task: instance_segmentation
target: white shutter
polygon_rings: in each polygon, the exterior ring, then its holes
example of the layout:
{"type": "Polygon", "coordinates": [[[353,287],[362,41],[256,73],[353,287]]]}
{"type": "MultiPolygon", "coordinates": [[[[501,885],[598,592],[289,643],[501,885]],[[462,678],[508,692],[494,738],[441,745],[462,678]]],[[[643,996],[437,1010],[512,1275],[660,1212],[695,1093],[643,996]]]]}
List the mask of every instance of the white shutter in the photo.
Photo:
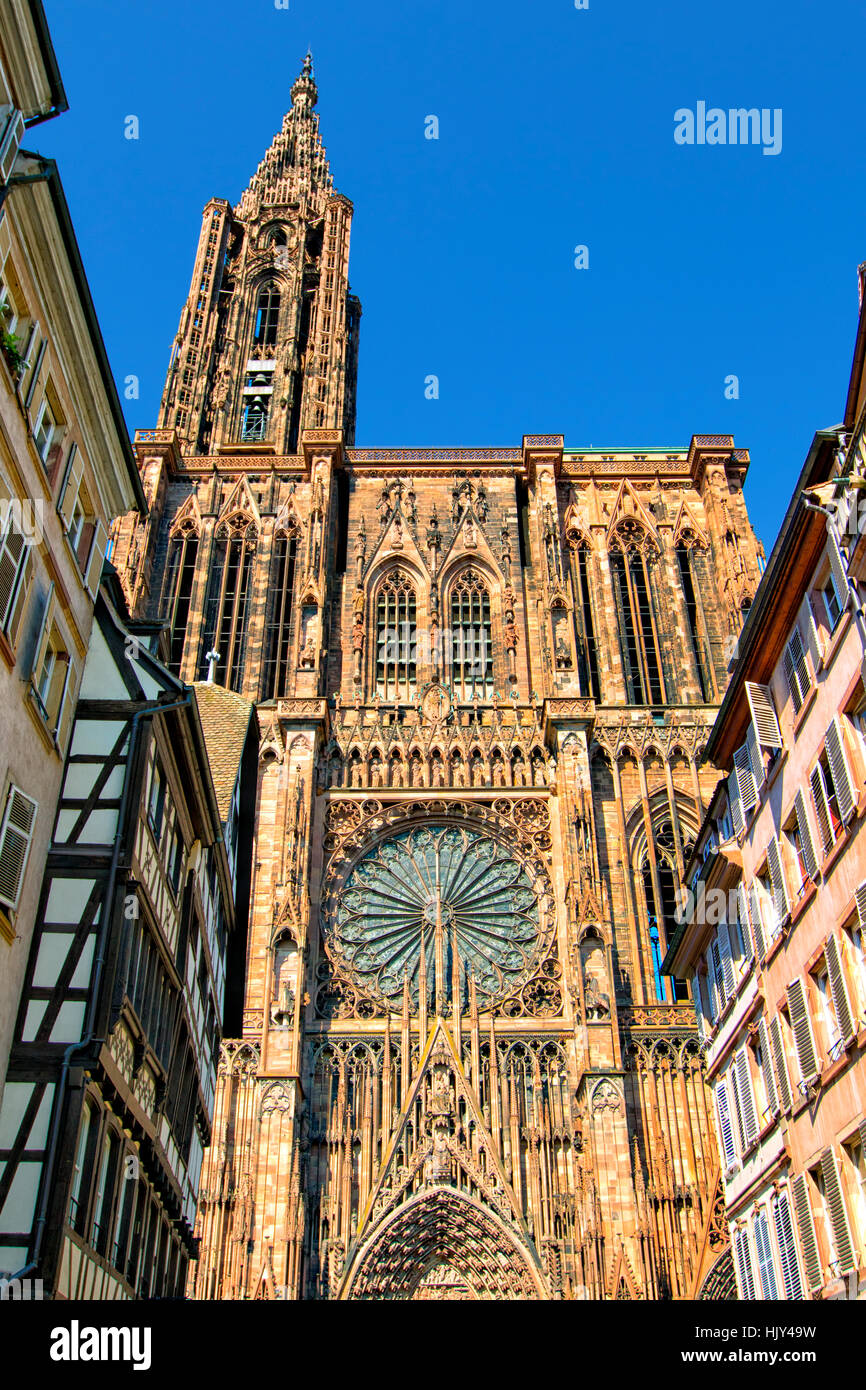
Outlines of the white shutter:
{"type": "Polygon", "coordinates": [[[842,821],[846,824],[856,807],[856,798],[844,745],[844,737],[838,717],[835,717],[826,732],[826,745],[830,767],[842,821]]]}
{"type": "Polygon", "coordinates": [[[737,781],[736,770],[734,770],[727,779],[728,797],[735,834],[738,838],[742,836],[745,830],[745,821],[737,781]]]}
{"type": "Polygon", "coordinates": [[[804,605],[804,611],[807,641],[814,674],[816,679],[823,660],[822,645],[811,599],[807,593],[804,605]]]}
{"type": "Polygon", "coordinates": [[[767,859],[773,891],[774,904],[779,922],[783,921],[790,909],[790,905],[782,861],[781,851],[777,837],[773,834],[767,846],[767,859]]]}
{"type": "Polygon", "coordinates": [[[8,183],[21,143],[25,135],[25,122],[22,114],[17,108],[12,108],[5,126],[0,137],[0,183],[8,183]]]}
{"type": "Polygon", "coordinates": [[[17,529],[9,516],[6,530],[0,537],[0,629],[6,631],[18,590],[22,570],[25,564],[28,548],[26,540],[22,533],[17,529]]]}
{"type": "Polygon", "coordinates": [[[803,1300],[804,1291],[793,1228],[792,1215],[787,1193],[782,1190],[777,1193],[773,1206],[774,1220],[785,1294],[787,1300],[803,1300]]]}
{"type": "Polygon", "coordinates": [[[739,1230],[734,1233],[733,1242],[741,1293],[744,1300],[754,1300],[756,1297],[754,1275],[750,1246],[747,1233],[743,1230],[739,1230]]]}
{"type": "Polygon", "coordinates": [[[716,1106],[719,1124],[719,1137],[721,1148],[721,1156],[726,1174],[736,1165],[737,1154],[734,1141],[727,1082],[720,1081],[716,1084],[715,1091],[716,1106]]]}
{"type": "Polygon", "coordinates": [[[798,977],[791,981],[787,989],[787,996],[792,1028],[802,1082],[807,1083],[820,1073],[819,1060],[809,1010],[807,989],[804,980],[798,977]]]}
{"type": "Polygon", "coordinates": [[[819,869],[818,859],[807,810],[806,800],[801,788],[795,795],[795,810],[803,858],[807,874],[812,880],[816,879],[819,869]]]}
{"type": "Polygon", "coordinates": [[[837,1020],[843,1040],[848,1041],[856,1031],[856,1023],[845,976],[842,952],[837,936],[833,934],[827,940],[825,951],[832,997],[837,1020]]]}
{"type": "Polygon", "coordinates": [[[741,1124],[741,1134],[744,1151],[750,1148],[756,1140],[759,1130],[747,1050],[746,1047],[742,1047],[735,1056],[734,1061],[737,1094],[739,1103],[738,1108],[741,1124]]]}
{"type": "Polygon", "coordinates": [[[735,751],[733,758],[737,787],[744,814],[756,805],[758,798],[756,781],[748,748],[744,745],[735,751]]]}
{"type": "Polygon", "coordinates": [[[717,934],[719,945],[720,960],[726,998],[732,998],[734,993],[735,981],[732,950],[728,930],[726,924],[720,924],[717,930],[717,934]]]}
{"type": "Polygon", "coordinates": [[[754,882],[749,889],[750,918],[758,961],[762,961],[766,953],[766,944],[762,911],[757,887],[754,882]]]}
{"type": "Polygon", "coordinates": [[[802,1173],[798,1173],[791,1179],[799,1235],[804,1256],[807,1277],[810,1290],[815,1291],[821,1288],[823,1284],[822,1265],[818,1247],[807,1177],[802,1173]]]}
{"type": "Polygon", "coordinates": [[[70,456],[67,464],[66,477],[61,493],[58,508],[66,530],[70,527],[83,475],[84,463],[77,446],[73,443],[70,449],[70,456]]]}
{"type": "Polygon", "coordinates": [[[847,567],[843,559],[836,537],[832,532],[828,530],[828,539],[827,550],[830,563],[830,568],[840,607],[844,611],[847,606],[850,595],[847,567]]]}
{"type": "Polygon", "coordinates": [[[712,982],[714,988],[716,1020],[720,1016],[725,1007],[727,997],[726,995],[718,936],[715,936],[711,944],[709,954],[709,960],[712,982]]]}
{"type": "Polygon", "coordinates": [[[38,803],[15,786],[10,784],[0,832],[0,900],[11,909],[16,909],[19,903],[33,834],[33,828],[38,807],[38,803]]]}
{"type": "Polygon", "coordinates": [[[858,921],[861,927],[866,927],[866,880],[855,889],[855,899],[858,916],[858,921]]]}
{"type": "Polygon", "coordinates": [[[765,1018],[760,1018],[758,1025],[758,1034],[761,1052],[761,1070],[768,1103],[768,1110],[775,1115],[779,1109],[779,1101],[773,1067],[769,1032],[765,1018]]]}
{"type": "Polygon", "coordinates": [[[770,1019],[769,1030],[779,1096],[783,1110],[791,1110],[793,1102],[793,1096],[787,1062],[786,1052],[780,1019],[775,1015],[770,1019]]]}
{"type": "Polygon", "coordinates": [[[747,681],[744,685],[751,713],[753,727],[759,747],[770,749],[782,749],[782,740],[777,715],[774,707],[771,690],[769,686],[747,681]]]}
{"type": "Polygon", "coordinates": [[[103,563],[108,541],[108,532],[101,521],[97,523],[92,541],[84,578],[85,586],[91,596],[95,601],[102,573],[103,563]]]}
{"type": "Polygon", "coordinates": [[[795,627],[784,652],[783,661],[783,668],[795,715],[799,712],[805,702],[809,689],[809,676],[805,653],[799,628],[795,627]]]}
{"type": "Polygon", "coordinates": [[[759,1277],[762,1294],[765,1300],[777,1300],[779,1295],[771,1244],[769,1226],[765,1210],[756,1211],[754,1222],[754,1235],[759,1277]]]}
{"type": "Polygon", "coordinates": [[[756,955],[756,949],[749,911],[749,903],[745,885],[741,882],[737,889],[738,915],[746,956],[746,963],[756,955]]]}
{"type": "Polygon", "coordinates": [[[62,757],[65,755],[70,731],[76,708],[77,680],[77,668],[71,656],[68,662],[63,693],[58,713],[57,729],[55,735],[58,749],[62,757]]]}
{"type": "Polygon", "coordinates": [[[823,855],[827,855],[832,847],[834,842],[833,824],[825,789],[823,775],[820,765],[816,765],[810,775],[810,781],[813,802],[815,809],[821,836],[823,855]]]}
{"type": "Polygon", "coordinates": [[[847,1273],[856,1267],[855,1251],[840,1176],[837,1156],[828,1148],[823,1154],[821,1160],[821,1168],[825,1194],[836,1250],[839,1273],[847,1273]]]}

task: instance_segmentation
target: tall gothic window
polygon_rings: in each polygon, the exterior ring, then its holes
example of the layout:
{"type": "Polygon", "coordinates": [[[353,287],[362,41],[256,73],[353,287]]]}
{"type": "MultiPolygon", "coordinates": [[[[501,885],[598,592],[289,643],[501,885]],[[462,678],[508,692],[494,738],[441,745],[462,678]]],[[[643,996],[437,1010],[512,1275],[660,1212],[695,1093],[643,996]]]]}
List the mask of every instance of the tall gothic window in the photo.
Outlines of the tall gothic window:
{"type": "Polygon", "coordinates": [[[241,437],[243,442],[258,442],[265,439],[273,391],[273,372],[252,370],[247,373],[243,390],[242,420],[241,437]]]}
{"type": "Polygon", "coordinates": [[[406,572],[396,569],[390,572],[380,587],[376,605],[376,691],[384,699],[408,701],[414,698],[416,685],[416,596],[414,588],[406,572]]]}
{"type": "Polygon", "coordinates": [[[490,597],[486,586],[477,571],[469,568],[461,573],[451,592],[451,637],[452,683],[458,699],[488,698],[493,692],[493,663],[490,597]]]}
{"type": "MultiPolygon", "coordinates": [[[[656,877],[655,882],[648,851],[645,852],[641,873],[648,921],[655,988],[657,999],[663,1002],[670,1002],[666,993],[665,978],[661,973],[661,965],[676,928],[678,874],[675,856],[673,832],[670,822],[663,822],[655,828],[656,877]]],[[[689,996],[687,983],[671,978],[666,988],[673,990],[673,1002],[687,1001],[689,996]]],[[[688,847],[685,852],[687,859],[690,852],[688,847]]]]}
{"type": "Polygon", "coordinates": [[[210,575],[199,663],[199,679],[206,680],[209,672],[208,652],[217,650],[219,658],[215,665],[215,680],[228,688],[239,690],[242,679],[253,562],[257,539],[256,526],[245,517],[236,516],[223,523],[218,530],[210,575]]]}
{"type": "Polygon", "coordinates": [[[691,643],[704,702],[712,701],[714,697],[712,678],[699,585],[694,563],[694,551],[681,542],[677,547],[676,553],[687,613],[691,643]]]}
{"type": "Polygon", "coordinates": [[[276,346],[280,304],[280,295],[274,283],[270,282],[261,287],[257,298],[253,337],[253,346],[258,347],[272,347],[276,346]]]}
{"type": "Polygon", "coordinates": [[[284,697],[288,692],[290,654],[294,623],[294,597],[298,539],[296,530],[283,532],[275,538],[271,566],[267,620],[263,697],[267,699],[284,697]]]}
{"type": "Polygon", "coordinates": [[[610,561],[619,620],[623,663],[629,703],[640,705],[661,704],[666,699],[661,669],[661,659],[651,597],[646,545],[642,544],[643,533],[636,531],[615,537],[610,552],[610,561]]]}
{"type": "Polygon", "coordinates": [[[170,540],[161,601],[161,616],[168,623],[170,632],[169,655],[169,668],[174,674],[179,675],[188,623],[191,596],[198,551],[198,536],[194,523],[185,521],[170,540]]]}
{"type": "Polygon", "coordinates": [[[589,548],[582,538],[572,550],[575,599],[583,648],[578,657],[578,671],[581,691],[591,695],[599,703],[601,699],[596,640],[589,582],[589,548]]]}

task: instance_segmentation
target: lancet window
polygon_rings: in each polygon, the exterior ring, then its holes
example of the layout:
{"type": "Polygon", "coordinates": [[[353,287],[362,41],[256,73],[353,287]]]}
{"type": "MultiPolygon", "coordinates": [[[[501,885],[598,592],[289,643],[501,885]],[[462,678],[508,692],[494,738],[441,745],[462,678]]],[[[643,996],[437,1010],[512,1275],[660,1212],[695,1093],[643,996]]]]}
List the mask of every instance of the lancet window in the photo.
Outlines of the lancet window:
{"type": "Polygon", "coordinates": [[[263,699],[279,698],[289,694],[290,661],[294,622],[294,600],[298,542],[297,528],[291,528],[275,536],[271,565],[268,606],[266,624],[266,652],[264,674],[263,699]]]}
{"type": "Polygon", "coordinates": [[[578,658],[578,674],[582,693],[589,694],[599,703],[601,697],[594,618],[589,580],[589,547],[582,538],[572,549],[572,567],[575,595],[575,602],[582,648],[578,658]]]}
{"type": "Polygon", "coordinates": [[[168,624],[170,633],[169,646],[169,668],[174,674],[179,675],[188,623],[190,604],[197,560],[199,538],[194,522],[183,522],[170,541],[162,592],[161,615],[168,624]]]}
{"type": "Polygon", "coordinates": [[[257,298],[253,337],[253,344],[257,347],[272,347],[276,346],[280,304],[280,295],[275,285],[269,282],[261,287],[257,298]]]}
{"type": "Polygon", "coordinates": [[[702,696],[705,702],[712,701],[714,697],[711,662],[706,637],[706,629],[698,575],[696,570],[694,549],[681,542],[675,551],[684,595],[692,649],[697,669],[702,696]]]}
{"type": "Polygon", "coordinates": [[[493,692],[493,662],[490,594],[478,571],[468,568],[461,573],[451,592],[451,638],[452,684],[458,699],[488,698],[493,692]]]}
{"type": "Polygon", "coordinates": [[[253,562],[257,540],[255,524],[240,515],[222,524],[217,533],[205,611],[205,619],[199,661],[199,679],[206,680],[209,673],[209,653],[215,650],[218,655],[214,668],[214,679],[228,688],[240,690],[242,680],[253,562]]]}
{"type": "Polygon", "coordinates": [[[647,549],[643,532],[637,529],[615,536],[610,551],[610,562],[619,621],[623,665],[629,703],[640,705],[661,704],[666,699],[656,623],[652,602],[647,549]]]}
{"type": "Polygon", "coordinates": [[[379,590],[376,603],[376,642],[375,649],[377,693],[384,699],[409,701],[414,698],[417,678],[416,663],[416,596],[415,589],[408,575],[399,568],[388,573],[379,590]]]}

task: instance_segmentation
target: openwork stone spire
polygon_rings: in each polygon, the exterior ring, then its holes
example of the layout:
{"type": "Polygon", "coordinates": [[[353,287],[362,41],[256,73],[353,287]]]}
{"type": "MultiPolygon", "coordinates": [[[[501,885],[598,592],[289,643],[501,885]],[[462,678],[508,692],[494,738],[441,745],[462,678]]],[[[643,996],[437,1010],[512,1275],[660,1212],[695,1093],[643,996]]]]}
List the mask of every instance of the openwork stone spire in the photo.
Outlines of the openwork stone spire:
{"type": "Polygon", "coordinates": [[[291,88],[292,106],[284,117],[282,129],[275,137],[235,210],[236,217],[247,220],[264,207],[297,202],[302,194],[331,193],[333,182],[325,150],[320,137],[318,115],[313,111],[318,99],[318,91],[313,74],[312,57],[308,51],[301,73],[291,88]]]}

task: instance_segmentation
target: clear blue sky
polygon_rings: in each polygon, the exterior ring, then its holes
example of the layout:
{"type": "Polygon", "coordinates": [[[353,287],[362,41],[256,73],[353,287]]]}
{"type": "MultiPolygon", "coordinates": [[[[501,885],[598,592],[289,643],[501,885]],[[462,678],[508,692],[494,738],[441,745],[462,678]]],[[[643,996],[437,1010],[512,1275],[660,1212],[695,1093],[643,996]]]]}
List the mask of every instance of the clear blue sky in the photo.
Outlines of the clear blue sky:
{"type": "Polygon", "coordinates": [[[140,376],[141,400],[125,403],[130,429],[154,424],[169,350],[189,282],[202,205],[214,194],[236,201],[280,123],[307,46],[314,51],[322,131],[337,187],[355,202],[351,282],[362,303],[358,445],[517,445],[525,432],[564,432],[567,446],[686,444],[693,433],[730,432],[754,460],[745,495],[768,552],[812,434],[841,418],[857,315],[856,266],[866,258],[860,61],[866,29],[862,0],[726,0],[594,0],[581,12],[568,0],[372,0],[291,0],[287,11],[266,0],[45,1],[71,110],[33,133],[29,143],[58,160],[116,377],[140,376]],[[773,158],[756,147],[678,146],[674,141],[674,111],[703,101],[718,107],[782,108],[782,152],[773,158]],[[124,117],[140,118],[140,140],[124,140],[124,117]],[[441,378],[439,401],[423,396],[427,374],[441,378]],[[723,398],[727,375],[739,376],[740,400],[723,398]],[[589,246],[589,270],[573,268],[577,244],[589,246]],[[424,119],[440,119],[440,140],[424,140],[424,119]]]}

